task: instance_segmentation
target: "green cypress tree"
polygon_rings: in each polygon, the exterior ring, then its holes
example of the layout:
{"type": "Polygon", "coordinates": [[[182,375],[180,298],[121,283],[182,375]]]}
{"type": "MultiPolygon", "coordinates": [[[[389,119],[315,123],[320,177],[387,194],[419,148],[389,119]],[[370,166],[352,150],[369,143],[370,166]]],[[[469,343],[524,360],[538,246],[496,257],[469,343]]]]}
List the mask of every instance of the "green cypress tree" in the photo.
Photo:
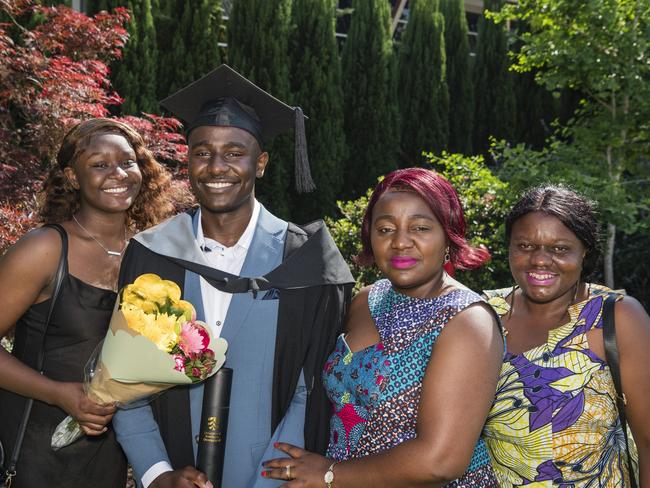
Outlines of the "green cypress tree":
{"type": "Polygon", "coordinates": [[[307,139],[311,170],[317,189],[311,194],[298,196],[294,201],[294,218],[299,221],[308,221],[328,215],[334,215],[336,208],[336,200],[341,197],[343,182],[343,163],[347,156],[347,150],[343,125],[343,110],[340,61],[335,33],[335,10],[337,2],[333,0],[294,0],[292,23],[293,28],[290,40],[290,52],[292,56],[292,86],[295,100],[310,118],[307,124],[307,139]]]}
{"type": "Polygon", "coordinates": [[[448,150],[453,153],[460,153],[468,155],[472,153],[472,129],[474,105],[473,92],[473,84],[471,70],[467,20],[463,0],[440,0],[441,11],[445,20],[446,79],[449,92],[449,131],[448,150]]]}
{"type": "MultiPolygon", "coordinates": [[[[171,23],[165,32],[168,39],[168,47],[161,56],[162,61],[159,66],[159,78],[158,91],[159,97],[163,98],[203,76],[221,63],[218,42],[222,27],[221,0],[213,0],[181,1],[176,0],[169,13],[171,23]]],[[[161,18],[160,22],[166,24],[167,18],[161,18]]]]}
{"type": "Polygon", "coordinates": [[[140,89],[137,100],[137,110],[152,113],[159,113],[159,107],[156,89],[157,63],[158,53],[156,32],[153,18],[151,0],[139,0],[140,31],[140,35],[137,52],[136,52],[139,62],[135,64],[138,75],[138,85],[140,89]]]}
{"type": "MultiPolygon", "coordinates": [[[[546,88],[535,81],[535,72],[516,73],[512,75],[516,98],[516,124],[513,142],[524,143],[528,146],[538,150],[544,146],[546,139],[550,136],[552,123],[558,113],[558,101],[546,88]]],[[[526,23],[520,22],[517,26],[518,36],[526,34],[530,29],[526,23]]],[[[513,50],[519,51],[522,45],[515,45],[513,50]]]]}
{"type": "Polygon", "coordinates": [[[156,113],[159,109],[156,89],[157,83],[157,63],[158,53],[156,31],[152,10],[152,0],[94,0],[87,5],[89,13],[94,14],[102,10],[110,11],[119,6],[127,7],[131,15],[127,28],[129,39],[123,51],[121,59],[112,64],[112,81],[116,90],[124,99],[121,109],[122,114],[136,114],[140,112],[156,113]]]}
{"type": "Polygon", "coordinates": [[[512,75],[515,88],[517,109],[516,114],[516,124],[513,142],[522,142],[534,149],[540,150],[544,145],[546,140],[551,134],[553,120],[557,117],[557,110],[558,102],[548,90],[535,81],[533,73],[517,73],[512,75]]]}
{"type": "Polygon", "coordinates": [[[389,3],[384,0],[357,0],[352,3],[353,11],[350,27],[343,52],[342,63],[344,98],[345,131],[349,145],[350,153],[346,167],[345,182],[346,192],[349,197],[354,197],[364,194],[367,188],[376,184],[377,177],[396,168],[397,148],[400,135],[395,85],[395,67],[390,29],[389,3]]]}
{"type": "MultiPolygon", "coordinates": [[[[473,138],[475,152],[487,155],[489,147],[489,137],[493,136],[499,139],[511,140],[514,133],[516,121],[515,106],[515,97],[512,75],[509,71],[509,65],[506,27],[502,24],[495,24],[493,20],[483,17],[479,18],[476,63],[474,69],[475,91],[475,110],[473,138]]],[[[504,0],[485,0],[484,5],[486,10],[495,11],[500,10],[504,0]]]]}
{"type": "Polygon", "coordinates": [[[113,1],[107,0],[87,0],[86,5],[86,10],[89,15],[94,15],[99,12],[103,10],[108,11],[112,10],[116,6],[120,6],[127,2],[117,2],[118,5],[115,5],[113,1]]]}
{"type": "Polygon", "coordinates": [[[120,108],[121,113],[126,114],[137,114],[138,110],[138,105],[137,101],[139,88],[138,85],[139,79],[137,70],[131,69],[134,63],[137,62],[137,54],[140,37],[139,22],[139,18],[136,12],[132,1],[127,1],[124,6],[128,8],[130,15],[130,20],[127,29],[129,39],[122,52],[122,58],[114,62],[111,68],[111,80],[115,89],[123,97],[124,101],[120,108]]]}
{"type": "MultiPolygon", "coordinates": [[[[229,64],[240,73],[277,98],[288,103],[292,103],[290,95],[289,61],[288,50],[289,26],[291,19],[291,0],[238,0],[233,3],[229,21],[228,34],[228,52],[229,64]]],[[[290,218],[290,196],[289,189],[293,167],[294,149],[293,136],[277,136],[271,145],[267,140],[264,148],[270,153],[270,160],[266,173],[256,186],[258,196],[276,215],[286,218],[290,218]]]]}
{"type": "Polygon", "coordinates": [[[194,11],[193,20],[190,32],[191,36],[189,45],[193,66],[193,71],[194,77],[196,80],[221,64],[221,58],[218,44],[222,27],[222,9],[220,0],[200,0],[194,11]]]}
{"type": "Polygon", "coordinates": [[[185,40],[179,41],[176,34],[182,27],[184,6],[189,3],[182,0],[156,0],[157,6],[154,10],[154,23],[156,30],[158,51],[159,55],[157,70],[157,96],[159,100],[164,98],[171,94],[171,85],[173,81],[183,69],[177,63],[177,59],[184,59],[185,53],[185,40]]]}
{"type": "Polygon", "coordinates": [[[53,6],[64,5],[70,7],[71,7],[73,1],[69,0],[37,0],[37,4],[38,3],[44,6],[53,6]]]}
{"type": "Polygon", "coordinates": [[[176,24],[172,24],[171,30],[166,33],[171,39],[168,51],[163,54],[162,60],[164,60],[159,67],[159,94],[162,99],[195,80],[192,62],[192,52],[189,44],[195,8],[197,8],[193,2],[180,1],[178,5],[176,24]]]}
{"type": "Polygon", "coordinates": [[[445,75],[444,20],[438,9],[438,0],[417,0],[411,11],[410,18],[399,51],[399,104],[401,119],[401,141],[402,161],[404,166],[418,165],[424,162],[423,150],[438,154],[446,149],[449,132],[449,98],[445,75]]]}

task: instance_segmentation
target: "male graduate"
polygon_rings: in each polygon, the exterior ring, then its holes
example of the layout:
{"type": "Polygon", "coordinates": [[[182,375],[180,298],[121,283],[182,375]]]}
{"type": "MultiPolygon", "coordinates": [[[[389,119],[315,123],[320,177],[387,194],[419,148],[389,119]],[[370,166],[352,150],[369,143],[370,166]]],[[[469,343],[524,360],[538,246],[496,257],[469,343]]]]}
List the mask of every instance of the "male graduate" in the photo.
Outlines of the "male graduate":
{"type": "MultiPolygon", "coordinates": [[[[353,285],[353,277],[321,220],[301,227],[275,217],[255,199],[255,179],[263,177],[269,158],[263,143],[275,135],[296,125],[297,181],[307,188],[311,185],[304,145],[304,117],[299,109],[291,108],[258,88],[225,64],[161,102],[163,106],[185,122],[188,140],[190,183],[200,207],[137,235],[130,244],[122,262],[120,288],[149,271],[180,284],[184,298],[196,306],[198,318],[206,321],[212,333],[225,338],[229,344],[225,366],[233,370],[222,486],[230,488],[271,487],[282,483],[261,477],[261,462],[283,454],[274,450],[273,443],[280,440],[321,452],[326,448],[330,408],[320,380],[322,367],[340,332],[353,285]]],[[[204,384],[174,388],[147,406],[121,411],[112,420],[117,436],[132,466],[139,485],[152,488],[210,486],[204,474],[194,469],[204,384]]]]}

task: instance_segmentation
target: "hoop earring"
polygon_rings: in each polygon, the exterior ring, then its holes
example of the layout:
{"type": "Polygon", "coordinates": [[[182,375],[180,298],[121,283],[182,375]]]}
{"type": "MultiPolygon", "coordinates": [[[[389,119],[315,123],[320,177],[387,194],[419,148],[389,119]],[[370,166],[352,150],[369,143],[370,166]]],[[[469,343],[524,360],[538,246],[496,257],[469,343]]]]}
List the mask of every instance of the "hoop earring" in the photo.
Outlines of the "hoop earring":
{"type": "Polygon", "coordinates": [[[447,264],[450,260],[450,253],[449,246],[447,246],[444,257],[444,264],[447,264]]]}

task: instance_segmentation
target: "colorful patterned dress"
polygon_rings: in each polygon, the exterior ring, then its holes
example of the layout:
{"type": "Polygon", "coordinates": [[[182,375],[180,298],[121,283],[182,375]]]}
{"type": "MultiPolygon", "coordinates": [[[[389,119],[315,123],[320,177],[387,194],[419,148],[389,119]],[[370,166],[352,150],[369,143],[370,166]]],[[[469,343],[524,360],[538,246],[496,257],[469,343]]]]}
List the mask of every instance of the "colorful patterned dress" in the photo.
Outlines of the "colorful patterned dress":
{"type": "MultiPolygon", "coordinates": [[[[604,298],[610,290],[597,285],[590,285],[589,299],[569,307],[570,322],[548,332],[548,342],[521,354],[506,353],[497,389],[496,399],[487,421],[484,433],[499,483],[502,487],[622,487],[629,486],[624,439],[615,402],[615,390],[608,366],[590,350],[586,335],[590,330],[602,328],[601,312],[604,298]]],[[[510,309],[505,297],[511,292],[511,288],[486,292],[490,303],[502,316],[510,309]]]]}
{"type": "MultiPolygon", "coordinates": [[[[368,299],[370,311],[380,335],[379,343],[352,354],[342,334],[339,338],[334,351],[327,360],[323,376],[326,389],[334,408],[330,424],[330,439],[327,456],[339,460],[357,458],[380,452],[416,437],[417,414],[423,380],[434,343],[447,322],[455,315],[470,305],[482,300],[480,296],[469,290],[455,290],[446,295],[430,299],[416,299],[395,292],[388,280],[380,280],[372,286],[368,299]]],[[[451,487],[497,487],[484,441],[480,440],[475,449],[469,468],[463,477],[447,485],[451,487]]]]}

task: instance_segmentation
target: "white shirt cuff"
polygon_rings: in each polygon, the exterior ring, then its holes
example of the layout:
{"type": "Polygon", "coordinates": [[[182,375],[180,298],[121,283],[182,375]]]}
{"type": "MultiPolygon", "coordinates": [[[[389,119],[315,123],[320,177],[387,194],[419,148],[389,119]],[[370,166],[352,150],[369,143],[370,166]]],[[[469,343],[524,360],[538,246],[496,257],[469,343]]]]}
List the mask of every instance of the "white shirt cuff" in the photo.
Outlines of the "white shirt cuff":
{"type": "Polygon", "coordinates": [[[143,475],[141,480],[143,488],[147,488],[156,478],[162,474],[173,470],[172,466],[166,461],[160,461],[149,468],[143,475]]]}

